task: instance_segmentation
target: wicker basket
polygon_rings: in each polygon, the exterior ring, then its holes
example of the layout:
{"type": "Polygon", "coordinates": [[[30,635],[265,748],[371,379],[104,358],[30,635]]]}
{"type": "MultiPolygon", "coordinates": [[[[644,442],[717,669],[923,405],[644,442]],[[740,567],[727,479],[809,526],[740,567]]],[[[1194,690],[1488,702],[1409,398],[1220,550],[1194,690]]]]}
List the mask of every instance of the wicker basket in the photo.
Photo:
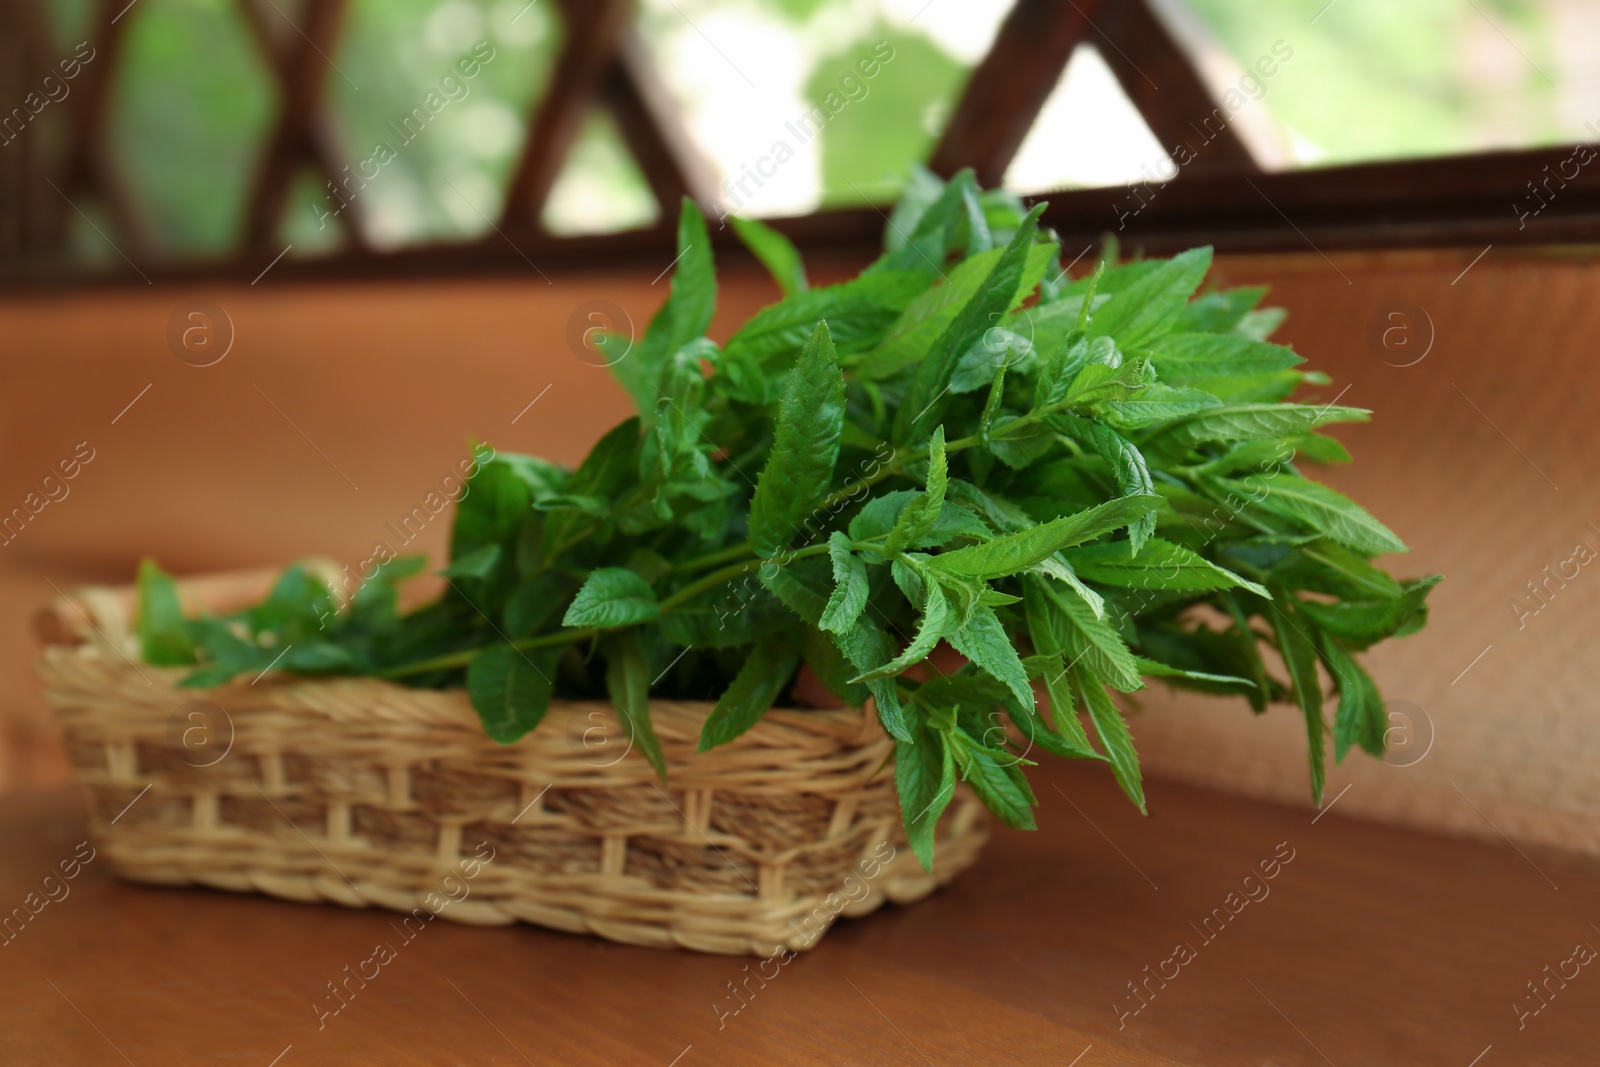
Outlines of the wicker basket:
{"type": "MultiPolygon", "coordinates": [[[[963,786],[943,823],[936,870],[925,874],[905,843],[892,781],[892,744],[872,717],[857,711],[774,711],[735,742],[701,755],[693,751],[709,705],[658,701],[651,711],[670,769],[665,788],[640,754],[629,754],[613,709],[597,703],[556,703],[536,732],[508,747],[488,740],[463,692],[412,690],[372,679],[307,680],[270,674],[207,692],[174,688],[183,671],[141,665],[130,627],[133,599],[128,590],[90,589],[54,603],[41,617],[42,675],[80,780],[91,793],[91,835],[118,874],[139,882],[264,892],[284,898],[386,908],[484,925],[522,921],[633,944],[759,955],[813,947],[833,919],[920,899],[973,863],[988,835],[986,812],[963,786]]],[[[225,611],[257,597],[271,576],[254,574],[184,582],[187,605],[225,611]]]]}

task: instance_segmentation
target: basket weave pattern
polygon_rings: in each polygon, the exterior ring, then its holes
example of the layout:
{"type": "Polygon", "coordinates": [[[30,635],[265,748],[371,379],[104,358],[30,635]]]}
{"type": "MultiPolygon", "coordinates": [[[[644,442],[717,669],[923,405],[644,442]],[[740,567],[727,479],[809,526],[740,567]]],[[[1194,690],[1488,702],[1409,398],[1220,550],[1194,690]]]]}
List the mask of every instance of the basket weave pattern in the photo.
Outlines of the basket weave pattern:
{"type": "Polygon", "coordinates": [[[892,745],[872,716],[856,711],[774,711],[733,743],[699,755],[694,750],[709,704],[653,702],[652,717],[669,765],[665,787],[640,753],[629,753],[614,711],[602,703],[556,702],[538,729],[512,746],[498,746],[486,737],[463,691],[412,690],[374,679],[309,680],[269,675],[207,692],[174,688],[184,671],[140,665],[128,625],[128,597],[100,589],[54,610],[82,616],[82,644],[47,647],[39,667],[77,771],[91,798],[91,834],[115,871],[134,881],[262,892],[289,899],[411,910],[423,905],[445,918],[487,926],[519,921],[636,944],[755,954],[811,948],[833,918],[920,899],[973,863],[988,835],[983,806],[962,786],[941,828],[936,871],[924,873],[905,842],[892,777],[892,745]],[[440,909],[441,881],[467,861],[493,856],[470,881],[470,893],[440,909]]]}

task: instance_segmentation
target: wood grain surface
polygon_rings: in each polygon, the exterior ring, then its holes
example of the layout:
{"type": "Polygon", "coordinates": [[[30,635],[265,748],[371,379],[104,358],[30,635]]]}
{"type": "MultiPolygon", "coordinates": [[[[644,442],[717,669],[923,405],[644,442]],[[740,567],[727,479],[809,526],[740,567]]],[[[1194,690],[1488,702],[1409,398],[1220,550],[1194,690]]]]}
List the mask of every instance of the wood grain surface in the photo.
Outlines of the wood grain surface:
{"type": "MultiPolygon", "coordinates": [[[[1446,840],[1344,819],[1153,782],[1149,818],[1141,818],[1096,768],[1044,768],[1038,833],[1000,832],[981,864],[934,898],[838,926],[815,951],[782,964],[621,946],[527,927],[484,929],[437,922],[405,942],[391,914],[204,891],[123,885],[93,860],[0,949],[0,1062],[18,1065],[350,1064],[727,1065],[1139,1065],[1409,1067],[1590,1066],[1599,1040],[1600,974],[1587,967],[1534,1000],[1525,983],[1545,981],[1581,943],[1600,947],[1600,868],[1592,860],[1446,840]],[[327,985],[357,971],[383,942],[395,955],[333,1015],[327,985]]],[[[84,837],[74,792],[15,794],[0,804],[0,908],[21,907],[84,837]]]]}

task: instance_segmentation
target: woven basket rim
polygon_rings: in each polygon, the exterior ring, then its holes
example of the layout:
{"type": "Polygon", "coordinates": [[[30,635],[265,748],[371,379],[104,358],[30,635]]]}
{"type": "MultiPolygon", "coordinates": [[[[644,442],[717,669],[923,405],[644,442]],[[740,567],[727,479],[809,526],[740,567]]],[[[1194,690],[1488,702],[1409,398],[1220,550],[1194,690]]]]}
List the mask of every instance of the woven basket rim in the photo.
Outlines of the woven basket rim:
{"type": "MultiPolygon", "coordinates": [[[[133,631],[137,591],[134,585],[86,585],[55,596],[35,615],[34,630],[43,647],[38,668],[47,678],[62,666],[62,656],[83,660],[122,658],[143,675],[160,678],[172,688],[193,667],[164,667],[146,663],[133,631]]],[[[341,689],[365,690],[380,706],[410,709],[405,722],[459,724],[463,686],[414,687],[373,675],[298,675],[285,672],[266,672],[254,679],[237,678],[221,686],[191,690],[197,699],[224,699],[267,686],[284,706],[333,718],[321,701],[295,699],[305,694],[341,689]],[[420,714],[425,707],[434,715],[420,714]]],[[[198,575],[176,580],[189,606],[222,615],[254,600],[281,573],[279,567],[198,575]]],[[[854,732],[879,726],[870,704],[824,708],[772,706],[759,720],[826,733],[854,732]]],[[[672,706],[705,718],[715,705],[714,701],[650,697],[651,708],[672,706]]],[[[554,697],[549,708],[611,709],[614,705],[601,698],[554,697]]],[[[327,560],[302,561],[318,573],[338,574],[337,568],[327,560]]]]}

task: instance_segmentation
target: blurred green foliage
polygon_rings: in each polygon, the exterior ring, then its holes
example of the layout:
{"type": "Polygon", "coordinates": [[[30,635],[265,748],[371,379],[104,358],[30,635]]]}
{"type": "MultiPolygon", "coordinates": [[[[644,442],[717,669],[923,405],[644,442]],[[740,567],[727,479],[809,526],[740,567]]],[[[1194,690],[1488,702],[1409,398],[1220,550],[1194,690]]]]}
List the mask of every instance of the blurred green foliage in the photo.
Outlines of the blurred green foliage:
{"type": "MultiPolygon", "coordinates": [[[[1247,68],[1281,39],[1296,52],[1259,104],[1285,133],[1301,162],[1341,162],[1545,144],[1584,137],[1579,114],[1574,60],[1557,53],[1558,11],[1548,0],[1274,0],[1185,0],[1237,62],[1247,68]]],[[[354,0],[326,84],[327,127],[339,154],[354,166],[386,143],[394,157],[360,187],[351,207],[365,232],[379,247],[468,238],[489,232],[527,136],[528,117],[547,84],[565,31],[554,4],[517,0],[354,0]],[[482,41],[495,54],[413,141],[398,138],[395,128],[482,41]]],[[[690,127],[726,174],[737,175],[744,159],[716,157],[714,131],[699,130],[684,85],[694,83],[701,94],[743,90],[729,68],[720,72],[735,89],[674,67],[673,41],[709,41],[726,27],[757,26],[769,41],[793,38],[792,54],[740,54],[739,63],[765,81],[794,76],[794,101],[818,108],[878,41],[894,48],[894,58],[822,130],[818,155],[794,166],[816,166],[819,205],[889,201],[897,195],[912,163],[926,158],[965,84],[971,63],[950,53],[951,42],[885,0],[663,0],[644,4],[639,27],[690,127]]],[[[235,0],[141,0],[126,12],[126,49],[116,76],[107,137],[113,157],[158,248],[183,256],[221,255],[238,244],[253,173],[280,103],[267,63],[235,0]]],[[[544,214],[545,226],[556,233],[592,232],[648,224],[662,215],[608,116],[598,113],[587,122],[544,214]]],[[[299,256],[339,248],[345,235],[327,211],[338,205],[322,179],[308,169],[295,183],[279,232],[299,256]]],[[[90,34],[91,0],[45,0],[44,8],[63,48],[90,34]]],[[[275,0],[265,11],[285,47],[299,47],[303,3],[275,0]]],[[[789,114],[773,114],[775,131],[789,114]]]]}
{"type": "Polygon", "coordinates": [[[142,223],[157,249],[194,255],[222,254],[236,243],[249,193],[259,145],[268,133],[277,107],[270,75],[234,0],[144,0],[131,18],[112,90],[108,127],[112,156],[129,186],[142,223]]]}
{"type": "Polygon", "coordinates": [[[1279,39],[1293,47],[1295,56],[1272,82],[1265,103],[1276,122],[1327,163],[1434,155],[1501,147],[1528,147],[1584,138],[1580,125],[1560,119],[1562,73],[1555,56],[1558,27],[1550,4],[1536,0],[1405,0],[1399,4],[1361,0],[1297,0],[1187,0],[1238,63],[1247,69],[1279,39]]]}
{"type": "Polygon", "coordinates": [[[396,153],[358,193],[354,207],[380,245],[480,235],[501,212],[503,194],[524,144],[532,102],[544,89],[565,32],[553,5],[511,0],[489,3],[462,0],[353,0],[327,89],[337,138],[346,159],[369,160],[382,144],[396,153]],[[443,107],[408,139],[404,121],[432,92],[443,107]],[[457,63],[474,54],[484,60],[474,78],[463,77],[457,63]]]}
{"type": "Polygon", "coordinates": [[[820,59],[805,87],[807,103],[819,109],[830,94],[848,103],[825,125],[822,136],[822,203],[829,206],[846,203],[883,202],[897,197],[912,163],[926,160],[965,81],[968,70],[923,34],[901,31],[880,23],[865,35],[820,59]],[[861,78],[857,64],[881,43],[893,50],[875,78],[861,78]],[[851,99],[844,85],[858,85],[859,101],[851,99]]]}

